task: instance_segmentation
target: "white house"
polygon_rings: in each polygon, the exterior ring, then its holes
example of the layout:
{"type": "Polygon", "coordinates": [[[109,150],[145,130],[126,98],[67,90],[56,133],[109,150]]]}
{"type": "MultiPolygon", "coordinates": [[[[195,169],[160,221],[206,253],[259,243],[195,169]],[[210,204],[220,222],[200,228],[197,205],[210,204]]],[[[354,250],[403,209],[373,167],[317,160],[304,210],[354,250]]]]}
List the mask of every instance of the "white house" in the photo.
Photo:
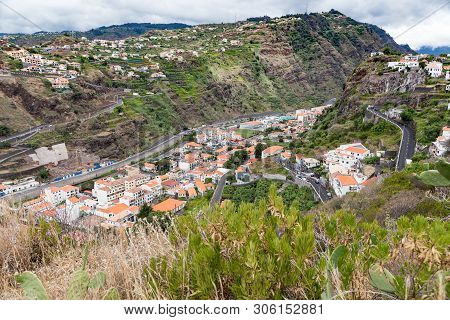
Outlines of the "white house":
{"type": "Polygon", "coordinates": [[[65,186],[60,188],[58,187],[49,187],[44,189],[43,194],[44,199],[48,202],[54,205],[57,205],[63,202],[72,197],[77,197],[79,194],[79,188],[74,186],[68,185],[65,186]]]}
{"type": "Polygon", "coordinates": [[[315,168],[320,166],[320,161],[316,159],[312,158],[303,158],[302,161],[304,165],[308,168],[315,168]]]}
{"type": "Polygon", "coordinates": [[[36,181],[34,177],[27,177],[29,178],[25,178],[14,181],[9,181],[0,183],[0,195],[6,195],[10,194],[24,190],[36,187],[40,184],[36,181]]]}
{"type": "Polygon", "coordinates": [[[450,145],[450,127],[444,127],[442,131],[443,132],[441,136],[437,137],[436,141],[434,141],[430,147],[430,152],[433,156],[438,157],[442,157],[446,155],[449,149],[450,145]]]}
{"type": "Polygon", "coordinates": [[[75,197],[71,197],[67,199],[66,198],[65,207],[62,208],[62,210],[58,215],[60,220],[66,223],[71,223],[76,220],[80,217],[80,211],[81,203],[79,198],[75,197]]]}
{"type": "Polygon", "coordinates": [[[331,176],[331,184],[335,193],[339,198],[350,192],[359,192],[363,188],[371,185],[377,181],[377,178],[375,177],[369,179],[362,174],[352,174],[346,175],[339,173],[337,173],[331,176]]]}
{"type": "Polygon", "coordinates": [[[353,144],[341,145],[340,147],[325,154],[325,163],[329,166],[332,164],[339,164],[343,166],[348,168],[358,166],[359,162],[365,158],[371,156],[370,150],[368,149],[360,143],[355,143],[353,144]]]}
{"type": "Polygon", "coordinates": [[[442,63],[436,61],[432,61],[426,65],[425,69],[429,74],[432,77],[439,77],[442,75],[443,65],[442,63]]]}
{"type": "Polygon", "coordinates": [[[266,158],[278,155],[282,153],[284,149],[282,146],[271,146],[262,151],[262,154],[261,158],[263,159],[267,159],[266,158]]]}

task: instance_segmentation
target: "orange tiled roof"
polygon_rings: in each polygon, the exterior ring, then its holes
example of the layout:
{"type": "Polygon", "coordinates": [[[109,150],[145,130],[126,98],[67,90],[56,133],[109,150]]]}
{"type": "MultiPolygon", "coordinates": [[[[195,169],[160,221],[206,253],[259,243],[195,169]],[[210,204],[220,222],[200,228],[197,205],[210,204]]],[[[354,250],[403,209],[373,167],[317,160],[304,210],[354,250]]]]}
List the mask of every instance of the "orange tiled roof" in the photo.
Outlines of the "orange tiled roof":
{"type": "Polygon", "coordinates": [[[73,203],[77,203],[81,201],[76,197],[71,197],[67,200],[73,203]]]}
{"type": "Polygon", "coordinates": [[[158,181],[154,180],[152,180],[147,183],[145,185],[151,188],[155,187],[159,185],[158,181]]]}
{"type": "Polygon", "coordinates": [[[180,207],[186,202],[182,201],[181,201],[171,198],[168,199],[153,206],[152,208],[154,211],[163,212],[167,212],[175,210],[180,207]]]}
{"type": "Polygon", "coordinates": [[[349,186],[356,185],[358,184],[354,177],[353,176],[349,176],[345,175],[337,174],[336,177],[339,181],[342,186],[349,186]]]}
{"type": "Polygon", "coordinates": [[[347,151],[360,154],[363,154],[368,152],[368,150],[361,148],[351,146],[351,147],[346,148],[347,151]]]}
{"type": "Polygon", "coordinates": [[[189,197],[195,197],[197,196],[197,192],[196,192],[195,188],[189,188],[188,191],[189,197]]]}
{"type": "Polygon", "coordinates": [[[273,154],[277,152],[282,151],[284,148],[281,146],[272,146],[270,147],[265,149],[263,152],[267,154],[273,154]]]}
{"type": "Polygon", "coordinates": [[[366,187],[369,186],[370,186],[376,183],[378,179],[378,177],[374,177],[370,178],[363,182],[362,185],[366,187]]]}
{"type": "Polygon", "coordinates": [[[122,203],[118,203],[110,207],[105,210],[107,213],[111,213],[115,215],[120,213],[130,208],[128,205],[122,203]]]}
{"type": "Polygon", "coordinates": [[[200,192],[205,192],[207,189],[206,185],[199,179],[198,178],[195,182],[196,187],[197,187],[200,192]]]}

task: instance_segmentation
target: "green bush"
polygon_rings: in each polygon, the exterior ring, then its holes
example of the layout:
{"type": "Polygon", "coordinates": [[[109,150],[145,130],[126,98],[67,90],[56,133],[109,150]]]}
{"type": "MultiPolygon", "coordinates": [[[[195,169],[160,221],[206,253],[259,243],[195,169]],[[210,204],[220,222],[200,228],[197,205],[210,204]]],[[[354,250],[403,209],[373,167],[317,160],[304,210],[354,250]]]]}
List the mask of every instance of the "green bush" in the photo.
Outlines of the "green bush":
{"type": "Polygon", "coordinates": [[[0,125],[0,136],[6,136],[10,134],[11,130],[10,128],[5,125],[0,125]]]}
{"type": "Polygon", "coordinates": [[[164,257],[152,259],[144,273],[149,285],[150,298],[187,299],[359,299],[367,298],[412,299],[430,298],[435,299],[445,299],[450,291],[450,286],[444,281],[448,275],[446,264],[446,251],[450,243],[449,223],[438,220],[432,221],[420,216],[399,219],[394,227],[385,228],[375,222],[367,223],[359,221],[355,215],[342,210],[330,215],[303,215],[293,206],[289,208],[277,193],[277,189],[272,185],[267,201],[260,201],[255,204],[227,205],[221,208],[216,208],[204,214],[198,212],[178,217],[171,232],[171,242],[181,248],[172,258],[164,257]]]}

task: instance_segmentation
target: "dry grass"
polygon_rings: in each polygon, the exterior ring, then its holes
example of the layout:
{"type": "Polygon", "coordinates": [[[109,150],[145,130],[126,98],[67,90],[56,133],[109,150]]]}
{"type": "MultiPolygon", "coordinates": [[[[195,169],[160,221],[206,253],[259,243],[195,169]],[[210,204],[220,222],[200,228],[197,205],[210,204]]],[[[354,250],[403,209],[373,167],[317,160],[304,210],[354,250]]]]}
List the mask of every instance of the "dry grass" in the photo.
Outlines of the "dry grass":
{"type": "MultiPolygon", "coordinates": [[[[15,279],[15,275],[26,270],[32,271],[38,275],[47,291],[49,298],[54,299],[65,299],[66,291],[73,272],[81,268],[83,258],[84,244],[78,242],[70,241],[63,237],[59,236],[56,242],[49,246],[48,242],[33,234],[31,224],[19,220],[20,212],[13,212],[6,203],[0,203],[0,299],[22,299],[22,293],[15,279]]],[[[89,250],[87,270],[91,276],[97,272],[102,271],[107,275],[105,289],[90,290],[87,299],[101,299],[109,287],[116,287],[120,293],[122,299],[145,299],[149,298],[147,281],[143,278],[143,270],[148,264],[150,258],[162,255],[170,255],[174,250],[166,236],[158,231],[142,227],[136,229],[131,233],[124,232],[101,234],[89,234],[86,240],[89,244],[89,250]]],[[[46,233],[56,235],[58,230],[50,229],[46,233]]]]}

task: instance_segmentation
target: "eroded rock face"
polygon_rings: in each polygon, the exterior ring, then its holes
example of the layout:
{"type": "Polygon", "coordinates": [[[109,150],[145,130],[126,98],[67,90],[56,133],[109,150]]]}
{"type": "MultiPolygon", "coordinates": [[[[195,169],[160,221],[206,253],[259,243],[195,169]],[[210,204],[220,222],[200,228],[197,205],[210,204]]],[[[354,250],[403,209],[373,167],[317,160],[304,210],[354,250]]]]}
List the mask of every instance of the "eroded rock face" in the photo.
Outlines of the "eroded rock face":
{"type": "Polygon", "coordinates": [[[395,104],[402,104],[411,105],[419,97],[413,94],[404,96],[397,94],[406,92],[413,93],[416,87],[425,83],[426,77],[426,71],[420,68],[406,72],[390,71],[386,71],[384,67],[389,59],[388,57],[370,59],[359,66],[349,78],[347,82],[339,104],[339,114],[350,117],[360,111],[362,106],[369,104],[383,105],[387,102],[395,104]],[[368,100],[364,97],[366,96],[371,98],[368,100]]]}
{"type": "Polygon", "coordinates": [[[77,91],[65,94],[48,93],[42,80],[38,78],[0,78],[0,93],[14,101],[16,106],[28,115],[43,123],[59,123],[82,118],[90,113],[102,108],[101,101],[98,101],[100,97],[96,91],[76,86],[77,91]]]}
{"type": "Polygon", "coordinates": [[[149,142],[149,137],[144,130],[145,120],[139,119],[126,121],[114,129],[100,132],[87,138],[81,139],[77,139],[76,144],[80,145],[86,148],[87,152],[98,155],[101,158],[120,159],[133,153],[137,153],[144,144],[149,142]]]}

